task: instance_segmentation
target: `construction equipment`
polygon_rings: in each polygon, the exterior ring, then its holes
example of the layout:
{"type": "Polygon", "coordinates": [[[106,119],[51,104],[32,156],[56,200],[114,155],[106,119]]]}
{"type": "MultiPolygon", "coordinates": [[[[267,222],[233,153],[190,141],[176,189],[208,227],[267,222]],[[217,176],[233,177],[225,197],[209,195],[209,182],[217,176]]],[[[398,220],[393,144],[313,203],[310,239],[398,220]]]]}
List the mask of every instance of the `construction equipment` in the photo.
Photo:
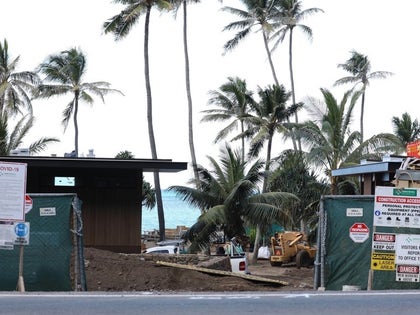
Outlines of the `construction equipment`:
{"type": "Polygon", "coordinates": [[[316,252],[316,248],[311,246],[308,244],[306,235],[300,232],[287,231],[275,233],[271,238],[271,249],[270,264],[273,266],[281,266],[283,263],[296,262],[297,268],[303,267],[307,267],[313,264],[316,252]]]}

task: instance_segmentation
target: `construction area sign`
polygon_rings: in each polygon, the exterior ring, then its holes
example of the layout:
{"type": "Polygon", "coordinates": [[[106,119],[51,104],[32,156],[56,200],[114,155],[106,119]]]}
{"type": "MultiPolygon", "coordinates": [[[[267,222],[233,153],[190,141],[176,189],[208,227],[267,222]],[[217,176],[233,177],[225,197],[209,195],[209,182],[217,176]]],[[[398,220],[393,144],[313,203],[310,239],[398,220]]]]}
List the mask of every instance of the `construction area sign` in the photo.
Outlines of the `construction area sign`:
{"type": "Polygon", "coordinates": [[[387,187],[377,186],[375,191],[374,214],[374,220],[373,225],[376,226],[397,227],[420,228],[420,197],[419,190],[415,188],[407,188],[387,187]]]}
{"type": "Polygon", "coordinates": [[[396,277],[396,281],[403,282],[419,282],[420,279],[419,266],[411,265],[398,265],[397,268],[396,277]]]}
{"type": "Polygon", "coordinates": [[[369,230],[368,226],[364,223],[355,223],[350,227],[349,231],[349,235],[352,240],[356,243],[362,243],[366,241],[369,237],[369,230]]]}
{"type": "Polygon", "coordinates": [[[381,253],[373,252],[371,256],[371,269],[374,270],[378,270],[391,271],[395,270],[395,254],[393,253],[381,253]]]}

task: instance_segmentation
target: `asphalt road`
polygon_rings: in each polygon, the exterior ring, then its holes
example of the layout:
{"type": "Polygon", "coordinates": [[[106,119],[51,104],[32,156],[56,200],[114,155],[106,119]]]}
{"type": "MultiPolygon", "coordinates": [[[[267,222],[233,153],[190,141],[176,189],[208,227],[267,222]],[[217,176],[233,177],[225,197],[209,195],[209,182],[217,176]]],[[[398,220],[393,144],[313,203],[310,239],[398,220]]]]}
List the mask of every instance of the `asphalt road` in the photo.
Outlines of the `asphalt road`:
{"type": "Polygon", "coordinates": [[[188,294],[184,293],[179,294],[125,293],[118,294],[94,293],[0,293],[0,314],[11,314],[16,315],[23,314],[62,315],[107,314],[117,315],[134,314],[151,314],[155,315],[168,314],[174,315],[179,314],[185,315],[194,314],[215,314],[219,315],[246,314],[304,315],[309,314],[335,315],[339,314],[346,315],[354,314],[361,315],[372,315],[376,314],[387,315],[420,315],[420,292],[414,291],[375,291],[343,292],[312,292],[286,293],[281,294],[256,292],[242,293],[216,293],[202,294],[194,293],[188,294]]]}

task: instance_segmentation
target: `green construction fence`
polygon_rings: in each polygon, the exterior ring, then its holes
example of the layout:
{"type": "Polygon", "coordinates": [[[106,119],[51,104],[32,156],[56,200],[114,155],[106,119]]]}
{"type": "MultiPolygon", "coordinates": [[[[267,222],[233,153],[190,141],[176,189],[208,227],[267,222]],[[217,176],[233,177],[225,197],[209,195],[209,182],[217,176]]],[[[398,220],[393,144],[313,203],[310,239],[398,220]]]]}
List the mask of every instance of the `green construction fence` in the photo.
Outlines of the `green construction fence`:
{"type": "MultiPolygon", "coordinates": [[[[344,290],[343,286],[350,286],[364,290],[370,289],[375,290],[400,289],[420,289],[420,282],[397,282],[395,270],[371,270],[372,241],[374,206],[374,196],[369,196],[322,196],[320,206],[318,233],[318,250],[315,265],[315,272],[314,285],[315,289],[321,287],[327,290],[344,290]],[[356,223],[364,223],[369,229],[369,236],[364,242],[355,242],[350,236],[350,228],[356,223]],[[355,209],[362,210],[363,216],[348,216],[349,209],[355,209]]],[[[399,227],[376,227],[376,232],[403,234],[420,234],[418,229],[399,227]]]]}
{"type": "Polygon", "coordinates": [[[32,209],[26,214],[25,221],[29,223],[29,245],[13,245],[13,249],[0,249],[0,291],[16,291],[19,275],[19,266],[21,246],[23,246],[23,276],[25,291],[67,291],[80,289],[81,277],[79,265],[83,253],[78,250],[82,247],[80,235],[77,231],[81,226],[80,219],[80,202],[75,194],[29,194],[33,202],[32,209]]]}

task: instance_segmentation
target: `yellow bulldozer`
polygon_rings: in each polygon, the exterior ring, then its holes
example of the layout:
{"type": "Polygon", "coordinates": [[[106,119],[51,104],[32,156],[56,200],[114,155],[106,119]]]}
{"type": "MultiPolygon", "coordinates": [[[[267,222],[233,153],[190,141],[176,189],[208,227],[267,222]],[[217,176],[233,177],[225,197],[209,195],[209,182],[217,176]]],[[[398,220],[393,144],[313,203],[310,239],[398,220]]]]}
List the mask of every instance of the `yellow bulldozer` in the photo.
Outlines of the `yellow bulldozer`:
{"type": "Polygon", "coordinates": [[[313,264],[316,252],[316,248],[309,245],[306,235],[300,232],[287,231],[283,232],[276,232],[271,238],[271,251],[270,262],[271,266],[280,266],[284,263],[288,263],[295,262],[297,267],[297,268],[304,267],[308,267],[313,264]]]}

